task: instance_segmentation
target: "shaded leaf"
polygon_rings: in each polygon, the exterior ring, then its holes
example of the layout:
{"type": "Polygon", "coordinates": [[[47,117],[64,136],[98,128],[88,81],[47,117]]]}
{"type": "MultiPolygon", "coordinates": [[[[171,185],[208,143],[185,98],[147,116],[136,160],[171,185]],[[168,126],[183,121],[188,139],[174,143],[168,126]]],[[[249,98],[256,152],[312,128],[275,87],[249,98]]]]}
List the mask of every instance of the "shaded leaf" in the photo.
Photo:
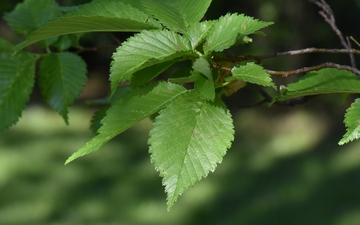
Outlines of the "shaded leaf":
{"type": "Polygon", "coordinates": [[[33,31],[34,31],[47,23],[52,20],[56,18],[61,14],[61,10],[56,2],[52,0],[26,0],[21,3],[17,4],[15,9],[11,12],[5,14],[4,18],[14,30],[21,34],[26,35],[33,31]]]}
{"type": "Polygon", "coordinates": [[[163,72],[176,62],[175,60],[170,60],[172,61],[166,61],[162,63],[156,64],[146,68],[138,71],[134,73],[131,79],[131,86],[134,87],[138,87],[143,85],[163,72]]]}
{"type": "Polygon", "coordinates": [[[204,44],[204,51],[206,55],[207,55],[214,51],[218,52],[233,46],[236,42],[238,35],[242,35],[243,36],[251,34],[259,30],[272,24],[272,22],[268,22],[258,21],[258,20],[248,16],[235,14],[227,14],[227,15],[220,17],[218,21],[216,21],[212,27],[204,44]]]}
{"type": "Polygon", "coordinates": [[[146,29],[160,28],[159,23],[149,17],[146,13],[121,2],[115,1],[108,1],[104,2],[93,2],[79,6],[77,9],[71,10],[64,16],[40,28],[29,35],[27,40],[17,46],[18,50],[41,40],[60,35],[83,32],[116,31],[128,31],[137,32],[146,29]]]}
{"type": "Polygon", "coordinates": [[[212,0],[199,0],[195,1],[191,0],[145,0],[141,2],[148,9],[149,13],[152,13],[162,23],[169,28],[175,31],[183,33],[189,25],[200,21],[204,15],[212,0]]]}
{"type": "Polygon", "coordinates": [[[181,96],[169,104],[167,108],[161,110],[159,115],[155,120],[149,139],[151,158],[157,170],[163,178],[163,182],[167,196],[167,205],[169,210],[179,196],[185,191],[206,176],[210,171],[214,171],[217,165],[222,159],[234,138],[234,133],[231,115],[219,98],[213,104],[202,100],[196,92],[193,91],[181,96]]]}
{"type": "Polygon", "coordinates": [[[25,52],[21,52],[14,56],[11,56],[12,52],[3,50],[11,45],[0,39],[0,59],[0,126],[0,130],[3,130],[16,123],[21,115],[24,108],[30,97],[34,85],[35,69],[35,58],[30,54],[25,52]]]}
{"type": "Polygon", "coordinates": [[[122,98],[112,104],[102,121],[101,120],[102,125],[98,131],[98,135],[93,138],[84,146],[67,159],[66,164],[69,163],[77,158],[94,151],[98,150],[102,145],[140,121],[155,113],[177,97],[187,91],[184,87],[175,84],[162,82],[163,83],[153,83],[140,89],[135,89],[130,91],[122,98]]]}
{"type": "Polygon", "coordinates": [[[214,82],[210,80],[206,77],[198,72],[199,71],[194,71],[192,74],[192,78],[194,81],[195,89],[198,93],[201,98],[205,100],[214,101],[215,97],[215,91],[214,82]]]}
{"type": "Polygon", "coordinates": [[[90,124],[90,129],[94,134],[98,134],[98,131],[102,125],[101,123],[102,119],[106,116],[106,113],[110,106],[107,106],[100,109],[93,114],[90,124]]]}
{"type": "Polygon", "coordinates": [[[80,93],[86,81],[86,65],[82,58],[72,53],[66,52],[62,53],[54,53],[46,55],[40,65],[39,76],[39,84],[42,94],[48,105],[60,114],[64,119],[67,124],[68,122],[68,108],[74,101],[80,93]]]}
{"type": "Polygon", "coordinates": [[[267,87],[271,87],[275,88],[275,84],[273,83],[271,78],[269,74],[264,70],[262,66],[256,64],[251,62],[244,65],[238,65],[232,68],[232,76],[225,78],[225,81],[229,82],[237,80],[242,80],[246,82],[255,84],[267,87]]]}
{"type": "Polygon", "coordinates": [[[200,58],[196,59],[193,65],[193,69],[199,72],[205,76],[205,77],[211,81],[213,81],[213,79],[212,72],[210,68],[210,64],[207,60],[207,59],[203,57],[198,57],[200,58]]]}
{"type": "Polygon", "coordinates": [[[339,141],[339,145],[341,145],[345,144],[349,142],[360,138],[360,100],[358,97],[351,105],[347,110],[345,116],[344,122],[347,128],[347,131],[343,138],[339,141]]]}
{"type": "Polygon", "coordinates": [[[111,73],[110,77],[112,89],[113,91],[119,83],[130,79],[135,72],[156,64],[162,64],[168,61],[181,58],[194,57],[194,54],[191,50],[190,44],[188,40],[180,35],[174,32],[166,30],[152,30],[148,31],[144,31],[130,38],[119,47],[113,56],[113,60],[111,64],[111,73]]]}
{"type": "Polygon", "coordinates": [[[327,68],[318,71],[310,72],[298,80],[288,85],[275,99],[281,101],[289,99],[303,96],[323,94],[336,93],[360,93],[360,79],[354,74],[348,71],[344,70],[340,70],[332,68],[327,68]]]}

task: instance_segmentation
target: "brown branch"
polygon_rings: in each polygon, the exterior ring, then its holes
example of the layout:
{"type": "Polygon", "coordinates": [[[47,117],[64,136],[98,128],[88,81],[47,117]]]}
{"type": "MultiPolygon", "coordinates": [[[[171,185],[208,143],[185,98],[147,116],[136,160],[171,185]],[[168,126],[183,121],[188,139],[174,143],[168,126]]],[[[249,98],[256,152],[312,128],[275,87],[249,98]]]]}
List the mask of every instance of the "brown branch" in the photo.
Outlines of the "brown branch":
{"type": "Polygon", "coordinates": [[[220,58],[215,56],[214,55],[213,60],[217,62],[241,62],[251,60],[256,60],[259,64],[262,60],[284,56],[290,56],[306,54],[313,53],[320,53],[341,54],[353,54],[360,55],[360,50],[352,49],[334,49],[314,48],[304,48],[306,49],[295,50],[283,52],[279,52],[271,54],[260,56],[240,56],[234,57],[220,58]]]}
{"type": "Polygon", "coordinates": [[[329,62],[327,62],[316,66],[310,67],[304,67],[300,69],[289,71],[279,71],[265,70],[271,75],[280,75],[284,77],[287,77],[291,75],[296,75],[312,71],[316,71],[325,68],[336,68],[340,70],[347,70],[354,73],[359,77],[360,77],[360,71],[357,69],[350,66],[337,64],[335,63],[329,62]]]}
{"type": "MultiPolygon", "coordinates": [[[[339,38],[343,47],[349,50],[353,49],[352,48],[349,40],[347,36],[345,41],[345,39],[342,33],[338,28],[336,24],[335,17],[333,12],[331,8],[326,2],[325,0],[308,0],[312,3],[316,4],[322,11],[319,11],[319,13],[330,26],[339,38]]],[[[353,55],[351,54],[349,54],[352,66],[355,67],[355,60],[353,55]]]]}
{"type": "MultiPolygon", "coordinates": [[[[355,68],[356,66],[356,62],[354,56],[354,54],[353,53],[349,53],[351,64],[351,66],[355,68]]],[[[348,36],[346,37],[347,43],[349,47],[348,49],[351,50],[352,48],[350,39],[348,36]]]]}

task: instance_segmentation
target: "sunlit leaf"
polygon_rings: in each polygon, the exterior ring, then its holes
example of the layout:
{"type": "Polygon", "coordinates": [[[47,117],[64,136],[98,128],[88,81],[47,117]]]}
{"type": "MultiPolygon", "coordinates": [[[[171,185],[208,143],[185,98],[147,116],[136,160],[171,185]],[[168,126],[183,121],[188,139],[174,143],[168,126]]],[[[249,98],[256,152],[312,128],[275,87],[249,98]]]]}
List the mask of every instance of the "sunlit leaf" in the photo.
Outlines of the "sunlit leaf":
{"type": "Polygon", "coordinates": [[[235,66],[232,70],[232,76],[225,78],[226,81],[230,82],[236,80],[242,80],[246,82],[255,84],[267,87],[271,87],[275,88],[275,84],[273,83],[271,78],[269,74],[263,69],[263,67],[254,63],[248,63],[244,65],[239,65],[235,66]]]}
{"type": "Polygon", "coordinates": [[[344,122],[347,128],[347,131],[343,138],[339,141],[340,146],[349,142],[360,138],[360,99],[358,98],[351,105],[347,110],[345,116],[344,122]]]}
{"type": "Polygon", "coordinates": [[[70,157],[68,159],[65,164],[69,163],[79,157],[97,150],[105,143],[124,131],[131,127],[138,122],[150,116],[158,111],[174,99],[187,91],[184,87],[176,84],[161,82],[163,83],[150,84],[140,89],[135,89],[130,91],[124,96],[117,101],[113,103],[107,112],[106,115],[101,122],[102,125],[98,131],[98,135],[93,138],[70,157]]]}
{"type": "Polygon", "coordinates": [[[251,34],[259,30],[272,24],[272,22],[268,22],[258,21],[258,20],[248,16],[235,14],[228,14],[221,17],[216,21],[212,27],[204,44],[204,51],[206,55],[214,51],[221,51],[230,47],[235,44],[237,39],[238,35],[242,35],[243,36],[251,34]]]}
{"type": "Polygon", "coordinates": [[[175,31],[184,32],[188,26],[196,22],[200,21],[204,15],[211,2],[211,0],[157,0],[143,0],[142,2],[144,6],[148,9],[149,13],[151,13],[157,18],[166,26],[171,29],[175,31]]]}
{"type": "Polygon", "coordinates": [[[137,32],[146,29],[160,28],[159,23],[149,17],[148,14],[121,2],[113,1],[107,1],[105,2],[94,2],[82,5],[75,9],[70,11],[64,16],[40,28],[29,35],[27,40],[17,46],[18,50],[41,40],[60,35],[84,32],[96,32],[103,31],[107,32],[112,31],[130,31],[137,32]]]}
{"type": "Polygon", "coordinates": [[[193,49],[194,49],[200,45],[205,39],[205,38],[215,22],[216,21],[204,21],[200,23],[195,23],[189,26],[185,33],[185,34],[189,39],[191,41],[191,45],[193,49]]]}
{"type": "Polygon", "coordinates": [[[275,99],[282,101],[289,99],[303,96],[324,94],[335,93],[360,93],[360,79],[354,74],[348,71],[344,70],[340,70],[332,68],[328,68],[308,73],[303,77],[285,87],[280,95],[275,99]]]}
{"type": "Polygon", "coordinates": [[[113,57],[110,79],[112,83],[112,87],[113,91],[117,87],[118,83],[131,79],[132,75],[136,72],[153,65],[163,63],[176,59],[180,62],[180,58],[187,58],[194,57],[194,53],[192,52],[189,40],[174,32],[166,30],[152,30],[148,31],[144,31],[130,38],[119,47],[113,57]]]}
{"type": "Polygon", "coordinates": [[[214,103],[210,103],[201,99],[195,91],[183,95],[170,103],[168,107],[160,111],[160,114],[156,118],[151,131],[149,141],[150,147],[151,159],[157,170],[163,178],[163,182],[167,196],[167,205],[169,210],[179,196],[190,187],[203,178],[207,176],[210,171],[214,171],[218,163],[220,163],[227,150],[230,146],[234,136],[232,120],[230,113],[219,99],[214,103]]]}

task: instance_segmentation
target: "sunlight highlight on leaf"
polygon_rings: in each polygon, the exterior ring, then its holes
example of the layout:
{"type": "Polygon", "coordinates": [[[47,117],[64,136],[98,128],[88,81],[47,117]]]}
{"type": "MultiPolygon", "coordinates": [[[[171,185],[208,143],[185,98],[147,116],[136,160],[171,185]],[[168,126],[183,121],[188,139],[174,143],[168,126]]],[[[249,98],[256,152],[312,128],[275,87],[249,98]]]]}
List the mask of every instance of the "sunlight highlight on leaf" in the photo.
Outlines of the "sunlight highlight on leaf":
{"type": "Polygon", "coordinates": [[[207,176],[210,171],[213,172],[222,159],[234,138],[234,132],[232,120],[230,113],[219,99],[212,103],[202,100],[196,92],[192,91],[182,96],[171,102],[169,106],[160,112],[159,116],[155,120],[149,139],[151,158],[157,170],[163,178],[163,182],[167,196],[167,205],[169,210],[180,195],[197,182],[207,176]]]}
{"type": "Polygon", "coordinates": [[[187,91],[184,87],[176,84],[162,82],[160,83],[153,83],[140,89],[135,89],[128,92],[121,98],[112,104],[102,121],[101,120],[102,125],[98,131],[98,135],[93,138],[70,157],[66,160],[65,164],[69,163],[77,158],[95,151],[99,149],[104,144],[119,134],[131,127],[138,122],[150,116],[158,111],[171,101],[187,91]]]}
{"type": "Polygon", "coordinates": [[[345,116],[344,122],[347,128],[347,131],[343,138],[339,141],[339,145],[342,145],[352,141],[360,138],[360,100],[358,97],[351,105],[347,110],[345,116]]]}

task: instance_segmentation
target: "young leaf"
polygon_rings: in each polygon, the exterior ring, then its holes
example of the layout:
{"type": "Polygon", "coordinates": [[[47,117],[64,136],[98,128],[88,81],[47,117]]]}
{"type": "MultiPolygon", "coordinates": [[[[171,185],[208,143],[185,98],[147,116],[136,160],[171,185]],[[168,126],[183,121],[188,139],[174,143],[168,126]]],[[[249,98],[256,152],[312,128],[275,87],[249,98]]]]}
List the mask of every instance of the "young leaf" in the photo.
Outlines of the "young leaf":
{"type": "Polygon", "coordinates": [[[65,52],[63,53],[56,53],[48,54],[43,60],[40,65],[39,76],[39,83],[40,89],[48,105],[60,114],[64,119],[67,124],[68,122],[68,107],[80,93],[86,81],[86,64],[80,57],[72,53],[65,52]]]}
{"type": "Polygon", "coordinates": [[[98,131],[98,135],[93,138],[84,146],[67,159],[65,164],[69,163],[77,158],[94,151],[98,150],[102,145],[140,121],[146,118],[160,110],[167,104],[174,99],[187,91],[184,87],[176,84],[161,82],[163,83],[153,83],[140,89],[135,89],[130,91],[122,98],[112,104],[102,121],[102,125],[98,131]]]}
{"type": "Polygon", "coordinates": [[[270,76],[261,66],[251,62],[244,65],[239,65],[235,66],[232,70],[232,76],[225,78],[225,81],[230,82],[236,80],[242,80],[246,82],[255,84],[267,87],[271,87],[275,88],[275,85],[272,81],[272,80],[270,76]]]}
{"type": "Polygon", "coordinates": [[[198,93],[199,95],[202,99],[210,101],[214,101],[215,97],[215,89],[213,81],[210,80],[202,74],[197,71],[193,71],[192,76],[191,76],[194,81],[195,89],[198,93]]]}
{"type": "Polygon", "coordinates": [[[220,17],[218,21],[213,25],[206,39],[204,46],[204,51],[206,55],[207,55],[214,51],[218,52],[228,48],[235,44],[237,39],[237,35],[248,35],[253,33],[259,30],[272,24],[272,22],[267,22],[259,21],[248,16],[235,14],[227,14],[227,15],[220,17]]]}
{"type": "Polygon", "coordinates": [[[4,130],[17,122],[29,98],[34,85],[35,69],[35,58],[30,54],[25,52],[21,52],[15,56],[11,56],[12,52],[3,50],[9,47],[10,44],[6,44],[6,42],[0,39],[0,85],[0,130],[4,130]]]}
{"type": "Polygon", "coordinates": [[[112,31],[128,31],[137,32],[146,29],[161,28],[160,24],[151,18],[146,13],[121,2],[113,1],[108,1],[104,2],[92,2],[78,7],[77,9],[71,10],[64,16],[40,28],[29,35],[27,40],[17,46],[17,50],[18,50],[41,40],[56,36],[73,33],[87,32],[112,31]]]}
{"type": "Polygon", "coordinates": [[[169,210],[179,196],[191,186],[205,177],[211,171],[215,170],[217,163],[221,162],[234,137],[233,125],[231,115],[219,98],[213,103],[206,102],[200,98],[197,92],[192,91],[181,96],[169,104],[167,108],[161,110],[159,115],[155,120],[149,139],[151,158],[157,170],[163,178],[163,182],[167,196],[167,205],[169,210]]]}
{"type": "Polygon", "coordinates": [[[192,24],[201,20],[208,8],[211,2],[211,0],[157,0],[143,0],[142,3],[148,10],[151,13],[162,23],[168,28],[178,32],[184,32],[188,26],[192,24]]]}
{"type": "Polygon", "coordinates": [[[283,101],[289,99],[303,96],[323,94],[336,93],[360,93],[360,79],[350,72],[345,70],[340,70],[333,68],[327,68],[314,72],[310,72],[295,82],[288,85],[276,99],[276,100],[283,101]]]}
{"type": "Polygon", "coordinates": [[[345,118],[344,122],[347,128],[347,131],[343,138],[339,141],[339,145],[341,145],[345,144],[349,142],[360,138],[360,100],[358,97],[351,105],[347,110],[346,115],[345,113],[345,118]]]}
{"type": "Polygon", "coordinates": [[[210,64],[207,60],[207,59],[203,57],[198,57],[200,58],[196,59],[193,65],[193,69],[201,73],[208,79],[211,81],[213,81],[213,79],[212,72],[210,68],[210,64]]]}
{"type": "Polygon", "coordinates": [[[166,30],[151,30],[149,31],[144,31],[130,38],[119,47],[113,57],[110,79],[112,84],[112,91],[116,88],[119,82],[122,82],[131,79],[132,75],[136,72],[153,65],[163,63],[178,58],[194,57],[194,53],[192,52],[189,40],[172,31],[166,30]]]}

